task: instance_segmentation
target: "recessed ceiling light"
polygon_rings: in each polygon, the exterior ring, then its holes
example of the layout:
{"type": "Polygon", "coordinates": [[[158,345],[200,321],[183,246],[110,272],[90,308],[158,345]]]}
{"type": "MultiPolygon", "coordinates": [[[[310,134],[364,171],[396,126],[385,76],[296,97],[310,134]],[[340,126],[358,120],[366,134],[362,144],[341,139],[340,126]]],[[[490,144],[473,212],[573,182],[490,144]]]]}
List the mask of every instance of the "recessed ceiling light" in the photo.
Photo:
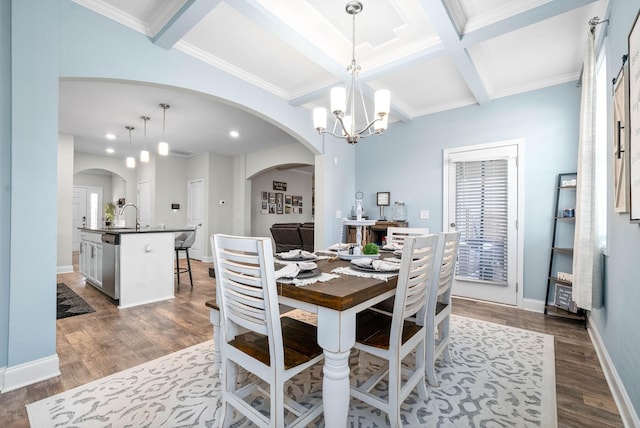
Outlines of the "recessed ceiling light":
{"type": "Polygon", "coordinates": [[[239,134],[238,131],[233,130],[229,132],[229,135],[233,138],[238,138],[239,134]]]}
{"type": "Polygon", "coordinates": [[[111,154],[114,153],[114,149],[112,148],[108,148],[107,147],[106,152],[111,154]]]}
{"type": "Polygon", "coordinates": [[[116,136],[115,135],[111,133],[108,133],[104,136],[109,140],[115,140],[116,138],[116,136]]]}

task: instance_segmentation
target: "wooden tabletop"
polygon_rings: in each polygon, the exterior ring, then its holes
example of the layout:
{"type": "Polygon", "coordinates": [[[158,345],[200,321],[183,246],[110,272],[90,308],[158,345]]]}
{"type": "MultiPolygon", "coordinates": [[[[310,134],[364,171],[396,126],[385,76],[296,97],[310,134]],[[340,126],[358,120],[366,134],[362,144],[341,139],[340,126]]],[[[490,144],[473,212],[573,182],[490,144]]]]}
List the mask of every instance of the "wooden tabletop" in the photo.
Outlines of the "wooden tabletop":
{"type": "MultiPolygon", "coordinates": [[[[302,287],[297,287],[291,284],[278,283],[278,294],[290,298],[340,311],[348,309],[376,296],[396,288],[397,282],[397,276],[393,276],[388,281],[383,280],[359,277],[347,275],[341,275],[340,277],[327,282],[319,282],[302,287]]],[[[336,261],[320,260],[316,262],[322,272],[329,273],[337,267],[350,265],[348,261],[340,260],[336,261]]],[[[205,302],[207,306],[214,309],[219,309],[215,299],[205,302]]]]}
{"type": "MultiPolygon", "coordinates": [[[[359,277],[347,275],[342,275],[338,278],[327,282],[319,282],[302,287],[296,287],[295,285],[278,283],[278,294],[284,296],[312,304],[342,311],[350,308],[395,288],[397,284],[397,276],[393,276],[388,281],[383,280],[359,277]]],[[[341,260],[336,261],[320,260],[316,262],[322,272],[329,273],[338,266],[348,266],[350,262],[341,260]]]]}

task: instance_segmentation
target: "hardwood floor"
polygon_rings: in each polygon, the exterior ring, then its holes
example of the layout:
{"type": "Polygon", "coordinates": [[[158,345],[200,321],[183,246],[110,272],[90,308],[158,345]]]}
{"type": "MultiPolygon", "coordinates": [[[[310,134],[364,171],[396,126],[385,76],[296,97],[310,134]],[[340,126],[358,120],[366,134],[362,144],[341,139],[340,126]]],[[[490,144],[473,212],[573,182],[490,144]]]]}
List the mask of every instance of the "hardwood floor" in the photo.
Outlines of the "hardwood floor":
{"type": "MultiPolygon", "coordinates": [[[[181,286],[172,300],[121,310],[107,297],[83,281],[84,277],[77,272],[58,275],[57,282],[64,282],[95,309],[94,313],[57,320],[57,351],[60,361],[61,376],[0,395],[0,427],[29,427],[25,405],[52,395],[212,338],[212,330],[205,302],[215,297],[215,280],[207,275],[210,264],[192,261],[194,287],[191,291],[187,274],[181,275],[181,286]]],[[[623,427],[622,423],[587,332],[581,324],[516,309],[455,298],[452,311],[456,314],[554,335],[555,345],[558,416],[558,427],[623,427]]]]}

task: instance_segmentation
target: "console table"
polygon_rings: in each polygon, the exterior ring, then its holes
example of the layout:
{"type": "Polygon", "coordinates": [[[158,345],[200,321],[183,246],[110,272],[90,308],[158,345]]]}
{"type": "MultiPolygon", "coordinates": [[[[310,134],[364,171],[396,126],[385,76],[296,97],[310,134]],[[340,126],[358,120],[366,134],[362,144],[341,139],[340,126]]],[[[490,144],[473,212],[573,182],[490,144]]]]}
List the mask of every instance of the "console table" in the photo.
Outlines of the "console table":
{"type": "MultiPolygon", "coordinates": [[[[388,227],[408,227],[408,222],[392,221],[376,221],[374,225],[367,226],[365,239],[367,243],[372,242],[381,245],[383,236],[386,236],[388,227]]],[[[356,226],[347,225],[347,242],[356,242],[356,234],[357,230],[356,226]]]]}

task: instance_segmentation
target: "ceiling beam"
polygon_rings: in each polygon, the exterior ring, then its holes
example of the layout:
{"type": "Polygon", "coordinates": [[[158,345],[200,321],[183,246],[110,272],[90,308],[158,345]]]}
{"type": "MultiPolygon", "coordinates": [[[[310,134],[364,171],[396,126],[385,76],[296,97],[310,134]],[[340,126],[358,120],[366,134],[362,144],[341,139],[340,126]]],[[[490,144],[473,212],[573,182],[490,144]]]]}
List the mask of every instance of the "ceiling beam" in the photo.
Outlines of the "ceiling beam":
{"type": "Polygon", "coordinates": [[[166,49],[170,49],[222,1],[220,0],[188,0],[178,11],[158,32],[152,39],[153,43],[166,49]]]}
{"type": "Polygon", "coordinates": [[[459,34],[454,23],[450,17],[446,8],[441,0],[419,0],[422,6],[439,36],[445,49],[455,65],[469,89],[479,104],[485,104],[491,102],[491,97],[475,65],[470,57],[468,52],[461,42],[459,34]]]}
{"type": "Polygon", "coordinates": [[[543,4],[528,10],[483,27],[475,29],[465,33],[462,38],[462,45],[467,48],[474,45],[516,30],[542,21],[584,6],[598,0],[555,0],[543,4]]]}

